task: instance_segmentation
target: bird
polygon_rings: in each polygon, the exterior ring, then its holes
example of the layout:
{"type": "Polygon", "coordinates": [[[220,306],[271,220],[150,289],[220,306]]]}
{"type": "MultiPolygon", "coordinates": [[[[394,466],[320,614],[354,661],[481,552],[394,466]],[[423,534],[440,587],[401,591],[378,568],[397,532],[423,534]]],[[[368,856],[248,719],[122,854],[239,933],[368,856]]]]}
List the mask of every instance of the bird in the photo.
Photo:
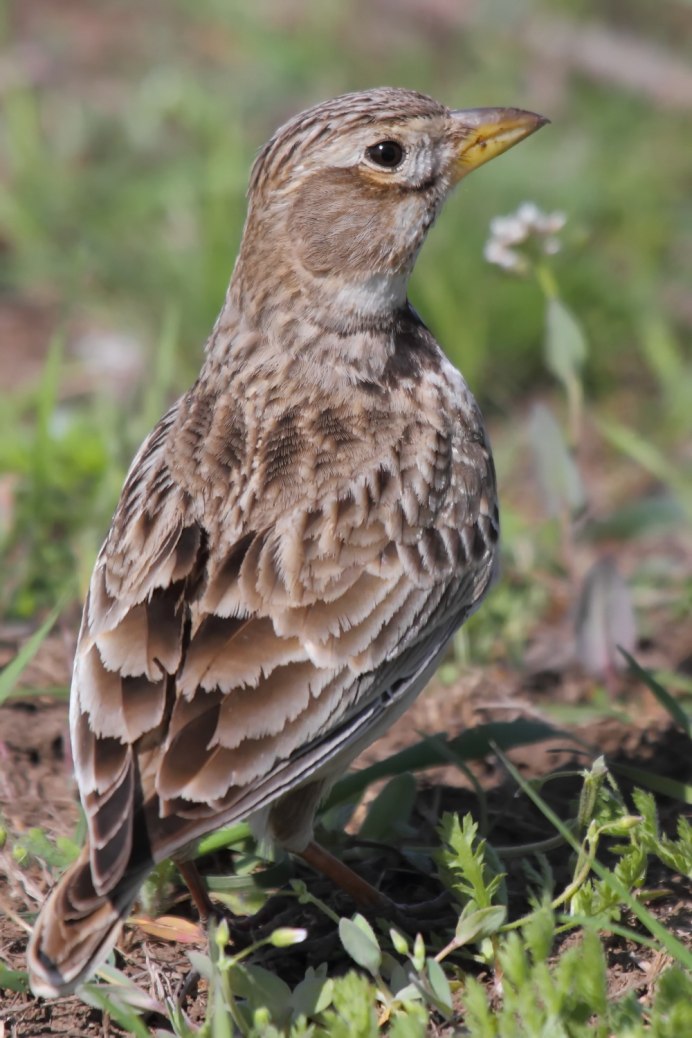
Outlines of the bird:
{"type": "Polygon", "coordinates": [[[91,976],[111,951],[145,878],[157,862],[173,857],[205,908],[205,891],[186,855],[199,836],[245,818],[257,832],[327,873],[366,903],[373,889],[314,841],[313,820],[320,801],[338,776],[405,711],[433,674],[457,628],[476,610],[497,574],[499,519],[493,458],[479,407],[465,382],[407,299],[407,285],[421,246],[452,189],[466,175],[546,124],[545,117],[516,108],[452,109],[412,89],[379,87],[320,102],[281,126],[258,154],[250,173],[246,221],[230,283],[195,382],[164,415],[135,455],[90,581],[76,650],[70,698],[70,731],[75,774],[86,819],[86,845],[49,894],[36,919],[27,954],[31,990],[44,998],[69,993],[91,976]]]}

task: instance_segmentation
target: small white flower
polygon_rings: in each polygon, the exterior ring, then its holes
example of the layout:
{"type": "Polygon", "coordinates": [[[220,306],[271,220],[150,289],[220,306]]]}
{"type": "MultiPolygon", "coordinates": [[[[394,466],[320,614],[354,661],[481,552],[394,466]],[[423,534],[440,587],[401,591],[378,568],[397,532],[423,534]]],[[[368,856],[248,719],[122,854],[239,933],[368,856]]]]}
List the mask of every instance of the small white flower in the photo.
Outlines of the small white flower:
{"type": "Polygon", "coordinates": [[[516,214],[516,218],[530,231],[536,228],[544,215],[538,208],[536,204],[532,202],[523,202],[518,208],[516,214]]]}
{"type": "Polygon", "coordinates": [[[504,269],[516,273],[524,273],[527,267],[527,261],[518,251],[511,249],[498,239],[491,239],[486,242],[484,249],[484,256],[487,261],[504,269]]]}
{"type": "Polygon", "coordinates": [[[515,215],[495,217],[490,224],[490,229],[492,238],[505,245],[509,245],[518,244],[526,240],[527,235],[526,228],[522,221],[515,215]]]}
{"type": "Polygon", "coordinates": [[[521,204],[514,213],[493,218],[490,223],[490,235],[484,247],[484,257],[488,262],[515,273],[525,273],[529,267],[529,259],[514,247],[533,240],[537,243],[538,249],[543,255],[553,255],[560,250],[561,244],[557,235],[566,224],[566,216],[563,212],[544,213],[535,203],[528,201],[521,204]]]}
{"type": "Polygon", "coordinates": [[[556,211],[552,213],[544,215],[544,233],[553,235],[556,234],[563,229],[567,221],[567,217],[565,213],[560,211],[556,211]]]}

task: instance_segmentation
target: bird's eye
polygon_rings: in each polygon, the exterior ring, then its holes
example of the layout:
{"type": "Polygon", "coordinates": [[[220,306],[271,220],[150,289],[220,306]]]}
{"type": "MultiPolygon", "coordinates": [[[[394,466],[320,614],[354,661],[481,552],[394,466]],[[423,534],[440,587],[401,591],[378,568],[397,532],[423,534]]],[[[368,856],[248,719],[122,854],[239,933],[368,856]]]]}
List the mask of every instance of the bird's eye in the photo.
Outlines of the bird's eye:
{"type": "Polygon", "coordinates": [[[371,161],[380,166],[389,169],[394,169],[400,165],[404,157],[404,150],[401,144],[393,140],[383,140],[367,148],[366,155],[371,161]]]}

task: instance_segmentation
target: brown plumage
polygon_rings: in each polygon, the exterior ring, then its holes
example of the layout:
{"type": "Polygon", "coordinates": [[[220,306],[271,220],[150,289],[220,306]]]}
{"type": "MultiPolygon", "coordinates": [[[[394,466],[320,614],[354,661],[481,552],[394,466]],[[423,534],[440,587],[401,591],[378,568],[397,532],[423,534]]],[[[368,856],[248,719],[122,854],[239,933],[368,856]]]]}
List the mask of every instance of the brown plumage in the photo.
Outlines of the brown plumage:
{"type": "Polygon", "coordinates": [[[32,988],[44,996],[70,991],[94,970],[111,948],[149,869],[210,830],[243,818],[298,853],[311,843],[313,814],[324,791],[353,758],[404,710],[432,674],[452,634],[480,602],[495,572],[498,519],[492,458],[477,406],[465,383],[406,300],[406,284],[419,249],[449,190],[464,174],[543,125],[540,117],[508,108],[456,112],[411,91],[383,89],[337,98],[300,115],[278,131],[259,155],[250,180],[248,216],[238,261],[197,382],[166,414],[139,450],[91,579],[75,661],[71,700],[71,728],[77,780],[88,823],[88,839],[80,858],[62,877],[38,917],[29,953],[32,988]]]}

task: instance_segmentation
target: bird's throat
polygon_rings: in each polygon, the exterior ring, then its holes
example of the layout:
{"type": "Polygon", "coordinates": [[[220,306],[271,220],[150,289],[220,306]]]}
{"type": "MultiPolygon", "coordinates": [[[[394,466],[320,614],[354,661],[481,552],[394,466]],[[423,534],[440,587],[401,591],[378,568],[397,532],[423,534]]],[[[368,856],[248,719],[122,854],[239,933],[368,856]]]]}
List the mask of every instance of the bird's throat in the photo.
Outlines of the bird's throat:
{"type": "Polygon", "coordinates": [[[361,280],[347,280],[337,279],[333,287],[332,305],[335,312],[342,311],[349,317],[366,319],[370,317],[379,319],[402,308],[406,300],[408,274],[375,273],[361,280]]]}
{"type": "Polygon", "coordinates": [[[238,264],[229,294],[235,306],[248,322],[270,338],[289,320],[312,326],[327,332],[345,335],[361,331],[375,331],[388,327],[396,314],[406,306],[409,271],[368,273],[348,272],[317,276],[292,263],[277,263],[280,273],[276,292],[268,295],[257,283],[247,278],[244,264],[238,264]]]}
{"type": "Polygon", "coordinates": [[[327,279],[330,283],[315,293],[315,303],[312,319],[321,323],[328,331],[349,332],[355,329],[379,328],[387,325],[395,313],[406,305],[408,274],[376,273],[362,279],[352,280],[339,277],[327,279]],[[331,301],[327,312],[319,302],[319,297],[324,298],[324,292],[331,301]]]}

